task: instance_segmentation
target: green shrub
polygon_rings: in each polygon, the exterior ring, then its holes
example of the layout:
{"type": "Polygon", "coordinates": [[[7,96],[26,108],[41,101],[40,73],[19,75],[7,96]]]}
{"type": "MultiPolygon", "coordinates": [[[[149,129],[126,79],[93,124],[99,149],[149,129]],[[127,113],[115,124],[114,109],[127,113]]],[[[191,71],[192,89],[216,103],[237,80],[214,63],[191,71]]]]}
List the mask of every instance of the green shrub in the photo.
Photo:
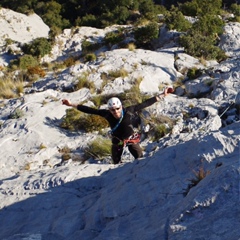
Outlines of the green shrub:
{"type": "Polygon", "coordinates": [[[86,15],[81,18],[82,19],[78,18],[77,17],[76,24],[76,25],[81,26],[79,25],[86,26],[97,26],[97,20],[96,16],[95,16],[91,14],[86,14],[86,15]]]}
{"type": "Polygon", "coordinates": [[[147,119],[143,119],[145,123],[146,124],[150,124],[151,128],[150,133],[149,131],[148,135],[152,140],[153,141],[157,141],[161,138],[170,133],[175,123],[175,120],[174,120],[169,117],[161,115],[162,116],[155,117],[157,116],[152,116],[150,117],[150,121],[147,119]]]}
{"type": "Polygon", "coordinates": [[[63,119],[60,125],[61,128],[67,129],[71,131],[75,131],[82,130],[86,132],[100,131],[103,129],[108,127],[108,122],[103,118],[97,115],[89,114],[85,114],[73,108],[66,110],[66,114],[63,119]]]}
{"type": "Polygon", "coordinates": [[[104,36],[104,40],[105,44],[109,44],[113,45],[118,43],[124,40],[124,38],[125,38],[123,33],[120,29],[119,31],[115,31],[106,33],[105,38],[104,36]]]}
{"type": "Polygon", "coordinates": [[[201,33],[201,35],[206,36],[210,36],[208,37],[212,40],[212,44],[215,44],[216,40],[216,36],[222,34],[223,32],[224,21],[217,16],[213,15],[205,15],[201,17],[200,16],[199,20],[194,23],[192,27],[194,33],[201,33]]]}
{"type": "Polygon", "coordinates": [[[206,60],[215,59],[219,61],[226,59],[226,55],[217,45],[219,40],[219,36],[223,31],[224,22],[218,16],[211,14],[205,14],[207,15],[200,16],[198,21],[193,24],[191,29],[186,33],[188,34],[180,36],[180,45],[185,48],[186,53],[194,57],[206,59],[206,60]]]}
{"type": "Polygon", "coordinates": [[[60,127],[65,128],[63,129],[67,129],[71,131],[77,131],[78,129],[78,124],[80,117],[82,113],[75,109],[73,108],[71,108],[66,110],[66,114],[63,119],[61,123],[60,122],[60,127]]]}
{"type": "Polygon", "coordinates": [[[153,141],[157,141],[161,138],[165,136],[168,132],[168,130],[165,124],[157,124],[159,125],[155,125],[153,132],[154,132],[152,139],[153,141]]]}
{"type": "Polygon", "coordinates": [[[235,16],[240,16],[240,5],[235,3],[236,4],[232,4],[230,7],[230,9],[235,16]]]}
{"type": "Polygon", "coordinates": [[[183,4],[180,4],[180,11],[184,14],[182,15],[189,16],[193,16],[193,17],[197,16],[198,9],[198,5],[196,1],[188,1],[183,4]]]}
{"type": "Polygon", "coordinates": [[[134,33],[135,40],[136,40],[138,45],[140,45],[144,44],[149,43],[154,39],[158,38],[159,32],[159,28],[157,23],[156,22],[152,22],[148,24],[147,25],[135,28],[134,33]]]}
{"type": "Polygon", "coordinates": [[[197,11],[197,16],[212,15],[219,15],[221,12],[222,0],[195,0],[198,6],[197,11]]]}
{"type": "Polygon", "coordinates": [[[206,36],[202,35],[202,33],[193,31],[187,35],[184,35],[180,37],[180,43],[182,47],[184,47],[186,53],[194,57],[208,59],[206,60],[215,59],[221,61],[225,59],[227,57],[224,52],[218,47],[214,45],[215,41],[215,37],[213,36],[206,36]]]}
{"type": "Polygon", "coordinates": [[[95,61],[97,58],[95,54],[94,53],[90,53],[88,54],[84,57],[85,61],[95,61]]]}
{"type": "Polygon", "coordinates": [[[168,28],[171,30],[175,29],[176,30],[182,32],[184,32],[191,28],[191,23],[187,20],[185,18],[183,14],[176,7],[172,7],[170,11],[166,13],[165,18],[165,23],[166,23],[168,28]]]}
{"type": "Polygon", "coordinates": [[[80,118],[81,124],[80,122],[78,126],[87,132],[100,131],[101,131],[109,126],[107,121],[106,119],[101,117],[102,116],[95,115],[91,115],[87,114],[80,118]]]}
{"type": "Polygon", "coordinates": [[[82,43],[82,50],[83,54],[88,54],[86,53],[92,52],[98,49],[102,46],[100,43],[96,43],[86,40],[85,39],[82,43]]]}
{"type": "Polygon", "coordinates": [[[121,25],[121,24],[125,24],[127,19],[129,18],[130,14],[130,13],[127,7],[123,6],[116,6],[116,7],[112,12],[113,16],[112,14],[112,21],[113,23],[121,25]]]}
{"type": "Polygon", "coordinates": [[[14,40],[10,39],[11,38],[6,38],[5,41],[5,45],[8,46],[14,43],[14,40]]]}
{"type": "Polygon", "coordinates": [[[191,1],[186,1],[185,3],[181,4],[180,5],[180,9],[185,16],[203,16],[209,14],[217,15],[220,14],[222,2],[222,0],[193,0],[191,1]]]}
{"type": "Polygon", "coordinates": [[[36,6],[34,10],[36,10],[36,13],[40,15],[43,20],[51,29],[53,28],[57,28],[62,29],[69,28],[71,24],[70,25],[70,21],[64,18],[63,17],[63,13],[65,13],[64,4],[61,4],[56,1],[52,1],[42,2],[40,1],[33,5],[37,5],[36,6]]]}
{"type": "Polygon", "coordinates": [[[22,50],[25,54],[28,54],[37,57],[43,57],[45,55],[50,53],[52,48],[50,41],[49,41],[45,38],[41,37],[43,38],[38,38],[34,39],[31,43],[23,45],[22,50]]]}
{"type": "Polygon", "coordinates": [[[154,1],[150,0],[143,0],[145,1],[140,1],[139,6],[139,11],[141,14],[142,15],[146,18],[153,21],[155,19],[156,21],[156,7],[154,3],[154,1]]]}
{"type": "Polygon", "coordinates": [[[195,79],[200,76],[201,76],[202,72],[202,70],[195,67],[194,67],[190,69],[188,69],[187,76],[189,79],[195,79]]]}
{"type": "Polygon", "coordinates": [[[111,154],[111,140],[107,138],[98,137],[98,138],[94,140],[90,143],[88,145],[84,150],[86,157],[92,157],[95,159],[102,160],[105,158],[110,156],[111,154]]]}
{"type": "Polygon", "coordinates": [[[32,67],[36,67],[39,63],[37,59],[31,55],[24,55],[19,58],[17,63],[20,69],[26,69],[32,67]]]}

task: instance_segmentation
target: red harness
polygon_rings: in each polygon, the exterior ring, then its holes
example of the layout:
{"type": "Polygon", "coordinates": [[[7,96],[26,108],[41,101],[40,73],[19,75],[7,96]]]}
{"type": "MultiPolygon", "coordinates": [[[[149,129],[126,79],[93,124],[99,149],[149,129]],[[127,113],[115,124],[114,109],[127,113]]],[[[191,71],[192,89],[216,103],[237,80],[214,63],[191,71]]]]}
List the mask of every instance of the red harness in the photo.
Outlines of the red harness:
{"type": "Polygon", "coordinates": [[[139,133],[135,133],[132,135],[127,139],[125,139],[124,142],[123,140],[124,146],[132,144],[139,143],[140,141],[140,139],[141,135],[139,133]]]}

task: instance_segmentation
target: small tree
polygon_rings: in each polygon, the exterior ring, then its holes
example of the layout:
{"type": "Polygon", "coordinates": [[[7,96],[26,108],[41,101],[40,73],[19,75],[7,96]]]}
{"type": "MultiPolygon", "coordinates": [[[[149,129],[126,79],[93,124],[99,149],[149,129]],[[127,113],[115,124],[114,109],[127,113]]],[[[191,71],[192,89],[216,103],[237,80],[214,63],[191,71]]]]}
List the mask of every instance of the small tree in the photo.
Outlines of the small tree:
{"type": "Polygon", "coordinates": [[[214,37],[212,36],[203,36],[201,32],[197,32],[193,31],[191,34],[185,35],[180,37],[180,42],[181,46],[183,46],[187,54],[188,54],[195,57],[207,59],[216,59],[219,61],[225,60],[226,56],[222,50],[216,46],[214,44],[214,37]]]}
{"type": "Polygon", "coordinates": [[[39,64],[36,58],[35,58],[31,55],[23,55],[25,56],[21,56],[18,60],[18,64],[21,69],[26,69],[30,67],[34,67],[38,65],[39,64]]]}
{"type": "Polygon", "coordinates": [[[165,19],[166,19],[165,21],[169,29],[171,30],[175,29],[179,31],[184,32],[191,28],[191,23],[187,20],[185,19],[183,14],[177,9],[179,8],[173,7],[172,7],[170,11],[166,13],[165,19]]]}
{"type": "Polygon", "coordinates": [[[43,57],[45,55],[50,53],[52,48],[51,43],[45,38],[36,38],[29,44],[24,44],[23,48],[22,46],[22,51],[26,54],[28,54],[37,57],[43,57]]]}
{"type": "Polygon", "coordinates": [[[106,33],[105,38],[104,36],[104,41],[106,44],[110,44],[112,45],[120,42],[124,40],[124,35],[121,30],[117,30],[119,31],[114,31],[106,33]]]}
{"type": "Polygon", "coordinates": [[[200,33],[204,36],[212,36],[214,37],[213,40],[217,40],[216,36],[223,33],[223,29],[224,23],[222,19],[215,15],[205,15],[201,17],[200,17],[198,21],[197,21],[193,24],[192,29],[195,31],[202,32],[200,33]]]}
{"type": "Polygon", "coordinates": [[[141,27],[137,27],[134,31],[134,36],[136,40],[139,45],[150,43],[151,41],[152,40],[157,38],[159,34],[159,28],[157,23],[156,22],[152,22],[146,25],[141,27]]]}
{"type": "Polygon", "coordinates": [[[223,21],[219,17],[212,15],[206,15],[199,18],[199,20],[194,23],[192,27],[187,33],[188,34],[180,36],[180,43],[185,49],[186,53],[195,57],[202,57],[205,59],[216,59],[219,61],[225,60],[226,56],[223,51],[219,48],[217,46],[218,39],[218,35],[222,33],[223,25],[223,21]]]}
{"type": "Polygon", "coordinates": [[[113,23],[120,24],[125,24],[127,19],[129,18],[130,14],[129,10],[126,7],[122,6],[118,6],[114,9],[113,14],[113,23]]]}

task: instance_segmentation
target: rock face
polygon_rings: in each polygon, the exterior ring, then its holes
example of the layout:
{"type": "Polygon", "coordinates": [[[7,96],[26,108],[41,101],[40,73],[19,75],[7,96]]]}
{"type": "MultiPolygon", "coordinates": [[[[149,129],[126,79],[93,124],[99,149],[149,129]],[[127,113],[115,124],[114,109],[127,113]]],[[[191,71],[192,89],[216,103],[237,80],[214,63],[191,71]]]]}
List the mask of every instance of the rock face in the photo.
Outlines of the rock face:
{"type": "Polygon", "coordinates": [[[15,12],[9,9],[0,8],[0,53],[1,51],[0,60],[0,66],[7,66],[10,60],[17,58],[13,55],[5,54],[10,50],[18,54],[20,51],[18,44],[30,43],[33,39],[41,37],[48,38],[49,28],[42,20],[38,15],[34,14],[28,15],[29,16],[19,13],[15,12]]]}
{"type": "MultiPolygon", "coordinates": [[[[77,240],[81,239],[88,240],[153,240],[157,239],[180,240],[223,240],[240,240],[239,193],[239,153],[240,125],[239,119],[240,85],[239,77],[240,69],[238,58],[239,54],[239,43],[228,43],[239,36],[240,25],[228,23],[229,27],[235,31],[226,31],[221,43],[228,53],[234,53],[232,57],[222,63],[208,62],[206,66],[201,65],[198,60],[186,55],[177,48],[162,48],[157,51],[118,49],[107,51],[94,62],[79,63],[58,73],[50,73],[26,89],[26,94],[19,99],[1,100],[0,111],[0,168],[1,172],[0,183],[0,240],[57,240],[66,239],[77,240]],[[67,98],[76,103],[86,101],[91,106],[90,97],[97,95],[86,88],[73,92],[67,92],[79,77],[88,72],[88,79],[94,83],[98,91],[102,85],[101,74],[123,68],[128,72],[127,76],[115,78],[107,83],[102,90],[102,94],[118,94],[131,88],[136,78],[141,78],[140,91],[153,96],[166,86],[173,85],[182,74],[182,70],[188,66],[195,66],[204,70],[204,74],[198,78],[185,83],[163,101],[157,103],[146,110],[154,116],[167,116],[176,122],[171,133],[155,142],[148,137],[141,143],[144,148],[144,158],[135,161],[126,149],[123,159],[123,164],[113,165],[107,162],[90,159],[84,163],[76,160],[90,141],[96,138],[98,133],[71,133],[60,128],[59,125],[67,108],[61,105],[61,99],[67,98]],[[66,148],[71,149],[71,158],[67,161],[62,161],[62,155],[60,150],[66,148]],[[18,118],[13,116],[17,108],[23,115],[18,118]]],[[[65,30],[57,39],[61,39],[61,49],[58,40],[52,54],[45,57],[44,61],[67,57],[72,51],[81,52],[81,43],[84,36],[101,40],[108,29],[79,28],[78,31],[65,30]]],[[[2,13],[14,14],[10,11],[1,9],[2,13]]],[[[19,41],[25,41],[23,36],[19,36],[19,41]]],[[[33,38],[40,36],[36,34],[33,38]]]]}
{"type": "Polygon", "coordinates": [[[235,23],[230,23],[226,24],[224,28],[224,32],[222,36],[221,35],[220,47],[225,51],[228,56],[233,57],[239,57],[240,54],[238,49],[240,48],[240,31],[239,33],[240,23],[238,22],[233,22],[235,23]]]}
{"type": "Polygon", "coordinates": [[[0,46],[4,46],[5,44],[5,40],[8,39],[19,42],[20,43],[27,43],[36,38],[41,37],[48,37],[48,34],[50,29],[49,28],[42,20],[38,15],[34,14],[29,15],[29,16],[19,13],[13,11],[9,9],[0,8],[0,13],[0,46]]]}

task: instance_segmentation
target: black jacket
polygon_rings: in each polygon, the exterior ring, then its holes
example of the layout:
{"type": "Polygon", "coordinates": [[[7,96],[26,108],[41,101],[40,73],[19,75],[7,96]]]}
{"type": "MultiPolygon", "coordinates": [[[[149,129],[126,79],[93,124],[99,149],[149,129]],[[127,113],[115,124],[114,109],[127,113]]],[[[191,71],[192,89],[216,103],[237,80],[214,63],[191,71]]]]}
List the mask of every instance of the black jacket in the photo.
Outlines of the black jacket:
{"type": "MultiPolygon", "coordinates": [[[[123,107],[124,115],[124,116],[121,122],[115,131],[113,131],[112,136],[113,136],[112,141],[115,144],[122,140],[127,139],[134,133],[133,124],[133,118],[135,113],[138,112],[143,109],[150,106],[156,102],[158,102],[157,101],[156,97],[153,97],[146,100],[142,103],[124,108],[123,107]]],[[[97,109],[82,105],[78,105],[77,108],[80,111],[89,114],[95,114],[105,118],[109,123],[111,129],[112,129],[118,124],[119,120],[114,117],[109,110],[103,109],[97,109]]]]}

